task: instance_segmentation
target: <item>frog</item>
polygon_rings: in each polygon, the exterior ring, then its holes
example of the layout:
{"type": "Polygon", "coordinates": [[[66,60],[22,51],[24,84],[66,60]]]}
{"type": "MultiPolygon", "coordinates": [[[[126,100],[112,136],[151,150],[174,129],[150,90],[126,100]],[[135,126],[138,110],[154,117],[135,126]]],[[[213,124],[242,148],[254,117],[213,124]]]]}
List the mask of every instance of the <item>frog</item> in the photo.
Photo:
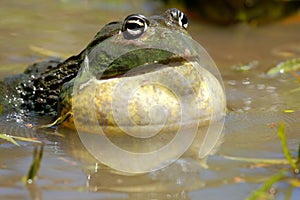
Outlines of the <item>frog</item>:
{"type": "MultiPolygon", "coordinates": [[[[0,90],[7,91],[5,96],[10,102],[0,100],[5,112],[13,110],[27,114],[27,110],[42,115],[52,115],[53,123],[43,125],[37,124],[28,125],[22,130],[26,135],[37,132],[47,132],[49,127],[57,133],[72,137],[79,137],[88,151],[101,163],[114,169],[130,173],[144,173],[165,166],[182,155],[200,158],[205,158],[219,143],[226,107],[225,93],[214,63],[205,50],[188,33],[188,18],[182,11],[172,7],[160,15],[147,16],[140,14],[128,15],[124,20],[108,23],[97,33],[92,41],[80,53],[65,60],[54,59],[34,64],[28,67],[23,74],[5,79],[0,86],[0,90]],[[145,165],[136,165],[136,158],[145,165]],[[6,90],[11,87],[15,90],[6,90]]],[[[7,126],[7,122],[2,125],[7,126]]]]}
{"type": "MultiPolygon", "coordinates": [[[[50,60],[32,64],[23,73],[16,76],[8,77],[1,81],[1,91],[5,94],[1,99],[1,103],[2,105],[9,101],[13,101],[13,99],[17,99],[20,101],[14,101],[15,107],[20,107],[34,111],[41,114],[49,114],[56,115],[59,94],[63,84],[73,79],[76,75],[84,59],[84,55],[88,53],[91,49],[99,44],[106,39],[118,34],[123,29],[128,29],[132,25],[134,30],[136,25],[139,30],[141,24],[129,23],[124,23],[120,21],[114,21],[116,22],[111,22],[106,25],[96,34],[91,42],[77,55],[72,56],[63,61],[60,59],[50,59],[50,60]]],[[[176,9],[170,9],[164,13],[165,18],[156,17],[158,22],[168,18],[168,23],[172,23],[173,28],[177,28],[176,24],[171,21],[176,20],[180,23],[182,27],[187,27],[187,18],[185,14],[176,9]]],[[[124,21],[129,21],[137,16],[144,20],[140,15],[130,15],[124,21]]],[[[114,76],[124,73],[120,68],[114,71],[114,76]]],[[[106,71],[106,78],[112,76],[110,71],[106,71]]],[[[130,34],[127,34],[126,38],[130,37],[130,34]]]]}
{"type": "MultiPolygon", "coordinates": [[[[23,74],[13,78],[6,79],[0,88],[15,87],[15,92],[10,92],[5,97],[11,100],[15,98],[14,108],[20,108],[42,114],[52,115],[58,119],[54,123],[73,129],[78,129],[75,125],[76,119],[80,128],[87,129],[90,133],[95,130],[86,124],[88,114],[93,111],[87,110],[89,99],[93,99],[94,103],[93,108],[97,109],[96,117],[100,124],[104,126],[109,133],[115,133],[122,132],[118,125],[124,126],[128,128],[145,127],[153,128],[153,124],[149,124],[149,115],[152,106],[163,102],[169,110],[170,118],[166,129],[177,129],[180,122],[180,102],[176,101],[177,96],[170,90],[160,86],[144,86],[136,93],[136,97],[129,106],[131,120],[116,119],[111,107],[113,91],[121,81],[127,87],[121,88],[120,96],[128,93],[131,86],[142,83],[157,77],[156,81],[171,80],[164,83],[170,86],[174,85],[181,94],[190,93],[194,94],[192,101],[200,108],[201,112],[196,113],[192,107],[187,109],[191,116],[191,120],[196,120],[204,124],[208,124],[214,110],[212,102],[219,106],[216,110],[224,111],[225,96],[220,82],[207,70],[195,70],[192,52],[193,48],[192,44],[184,40],[178,40],[172,35],[176,34],[183,38],[192,39],[187,30],[188,24],[188,18],[183,12],[175,8],[167,9],[163,14],[147,17],[141,14],[133,14],[128,16],[122,21],[115,21],[107,24],[98,32],[90,43],[77,55],[72,56],[64,60],[56,59],[34,64],[28,67],[23,74]],[[173,81],[169,74],[174,70],[180,73],[185,79],[190,80],[190,91],[179,89],[181,84],[180,80],[173,81]],[[134,49],[116,58],[105,50],[117,51],[129,46],[134,49]],[[170,51],[163,48],[150,48],[153,43],[169,47],[170,51]],[[145,65],[143,69],[127,74],[141,65],[145,65]],[[174,52],[179,51],[187,55],[178,55],[174,52]],[[76,81],[77,77],[81,77],[82,81],[76,81]],[[93,64],[85,65],[90,62],[88,59],[92,60],[93,64]],[[90,72],[94,76],[87,76],[90,72]],[[7,84],[13,80],[14,84],[7,84]],[[74,93],[80,93],[77,97],[74,93]],[[87,67],[89,72],[85,73],[87,67]],[[105,42],[107,46],[103,48],[105,42]],[[210,94],[219,94],[214,96],[210,94]],[[187,45],[192,47],[185,47],[187,45]]],[[[124,106],[121,102],[126,100],[121,98],[117,102],[117,110],[124,106]]],[[[154,125],[165,122],[157,119],[154,125]]]]}

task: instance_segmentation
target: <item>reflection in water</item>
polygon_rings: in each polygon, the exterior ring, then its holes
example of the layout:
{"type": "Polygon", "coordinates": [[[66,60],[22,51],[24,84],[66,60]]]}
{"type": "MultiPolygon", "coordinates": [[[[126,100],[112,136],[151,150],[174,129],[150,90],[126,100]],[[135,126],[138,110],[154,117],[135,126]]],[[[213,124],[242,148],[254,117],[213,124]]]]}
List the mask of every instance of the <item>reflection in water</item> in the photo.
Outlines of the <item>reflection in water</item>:
{"type": "Polygon", "coordinates": [[[203,168],[199,160],[195,160],[190,157],[184,157],[176,161],[168,167],[148,173],[142,174],[130,174],[114,170],[109,167],[99,163],[87,150],[83,145],[77,133],[64,129],[60,129],[59,132],[66,134],[66,139],[62,141],[62,148],[70,155],[83,164],[83,170],[87,177],[87,185],[90,191],[112,191],[136,193],[144,193],[142,192],[153,193],[157,192],[169,194],[171,190],[175,193],[180,193],[184,190],[190,191],[194,189],[203,187],[204,185],[200,177],[203,168]]]}

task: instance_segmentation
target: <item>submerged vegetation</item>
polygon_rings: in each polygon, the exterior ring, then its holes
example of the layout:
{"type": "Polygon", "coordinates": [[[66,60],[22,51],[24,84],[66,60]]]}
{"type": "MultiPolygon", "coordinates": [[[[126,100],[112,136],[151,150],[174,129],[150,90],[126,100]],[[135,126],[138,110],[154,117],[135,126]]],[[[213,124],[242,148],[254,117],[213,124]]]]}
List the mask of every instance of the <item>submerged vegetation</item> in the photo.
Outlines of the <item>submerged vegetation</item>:
{"type": "Polygon", "coordinates": [[[298,154],[297,159],[292,159],[291,155],[286,143],[285,130],[285,126],[283,122],[278,123],[278,128],[277,132],[279,139],[281,143],[281,148],[285,157],[286,160],[289,164],[292,169],[292,173],[290,168],[285,168],[280,170],[275,174],[268,179],[261,187],[254,191],[252,193],[247,199],[248,200],[265,199],[270,199],[268,198],[270,195],[274,195],[274,190],[272,193],[273,188],[272,187],[275,183],[281,181],[285,181],[292,185],[293,187],[297,187],[300,188],[299,170],[300,168],[300,145],[299,143],[298,154]]]}
{"type": "Polygon", "coordinates": [[[295,71],[296,71],[300,70],[300,60],[299,58],[296,58],[289,60],[282,62],[281,62],[274,67],[267,71],[267,75],[270,76],[276,76],[281,74],[292,73],[295,71]]]}
{"type": "Polygon", "coordinates": [[[35,146],[33,154],[33,160],[28,171],[27,175],[23,177],[22,182],[25,184],[32,184],[35,180],[37,178],[37,174],[39,170],[41,161],[42,160],[44,144],[42,143],[41,145],[37,146],[35,146]]]}

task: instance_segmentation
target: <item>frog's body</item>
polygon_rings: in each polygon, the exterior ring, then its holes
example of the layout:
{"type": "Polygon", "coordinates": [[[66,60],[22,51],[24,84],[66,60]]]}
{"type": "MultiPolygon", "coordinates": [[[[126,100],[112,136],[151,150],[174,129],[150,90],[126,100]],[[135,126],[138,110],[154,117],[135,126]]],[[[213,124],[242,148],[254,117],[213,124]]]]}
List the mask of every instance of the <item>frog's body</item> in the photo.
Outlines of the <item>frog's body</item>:
{"type": "Polygon", "coordinates": [[[30,66],[25,70],[24,74],[18,75],[14,77],[9,77],[9,81],[5,81],[6,85],[10,85],[11,80],[15,80],[13,85],[7,91],[11,91],[16,88],[16,92],[13,96],[8,94],[8,99],[19,99],[15,102],[18,107],[22,107],[26,109],[33,110],[41,114],[48,114],[55,115],[57,110],[57,106],[59,98],[59,94],[64,83],[65,83],[73,79],[77,74],[81,64],[84,58],[84,54],[89,51],[89,49],[96,45],[106,38],[116,34],[117,29],[114,25],[110,25],[105,27],[96,35],[94,39],[82,52],[75,56],[69,58],[64,61],[58,59],[54,59],[47,61],[36,63],[30,66]]]}
{"type": "Polygon", "coordinates": [[[199,64],[195,61],[188,61],[183,54],[191,55],[193,46],[187,42],[191,40],[186,30],[187,26],[187,17],[177,9],[169,9],[163,15],[146,18],[142,15],[130,15],[122,22],[112,22],[102,28],[97,34],[94,39],[82,52],[63,61],[56,60],[33,65],[26,70],[24,74],[20,76],[16,82],[17,92],[13,95],[19,95],[17,99],[21,99],[18,104],[24,107],[41,113],[56,114],[58,105],[58,113],[61,117],[72,111],[73,116],[64,122],[65,126],[74,128],[74,120],[76,120],[80,127],[92,128],[86,126],[91,113],[95,111],[98,122],[113,132],[121,131],[116,126],[132,127],[149,125],[149,116],[152,112],[151,107],[163,103],[169,110],[169,117],[167,121],[158,120],[150,123],[156,125],[163,122],[170,124],[172,128],[177,127],[178,123],[182,122],[182,107],[177,95],[190,99],[197,109],[192,106],[185,111],[189,122],[195,120],[202,123],[208,123],[214,112],[224,112],[225,98],[222,87],[217,79],[204,68],[199,71],[199,64]],[[121,110],[123,106],[128,106],[129,116],[133,120],[116,119],[114,110],[121,110]],[[122,104],[126,100],[131,88],[141,84],[127,105],[122,104]],[[190,84],[190,90],[181,89],[183,83],[181,79],[172,76],[174,71],[190,84]],[[120,76],[131,70],[144,65],[148,70],[137,71],[126,77],[120,76]],[[158,84],[143,85],[146,81],[158,83],[164,82],[169,87],[174,87],[178,94],[170,89],[158,84]],[[116,95],[115,87],[122,84],[121,92],[116,95]],[[123,48],[134,47],[129,51],[124,53],[123,48]],[[158,44],[161,48],[152,48],[152,44],[158,44]],[[93,63],[86,67],[86,59],[91,59],[87,62],[93,63]],[[182,38],[186,37],[187,41],[179,39],[176,34],[182,38]],[[86,76],[85,71],[88,66],[89,71],[86,76]],[[115,103],[115,109],[111,108],[112,103],[115,103]],[[184,52],[180,55],[176,55],[178,51],[184,52]],[[119,52],[120,56],[114,57],[119,52]],[[214,108],[215,104],[220,106],[214,108]],[[72,118],[75,114],[76,119],[72,118]],[[113,102],[116,97],[117,101],[113,102]]]}

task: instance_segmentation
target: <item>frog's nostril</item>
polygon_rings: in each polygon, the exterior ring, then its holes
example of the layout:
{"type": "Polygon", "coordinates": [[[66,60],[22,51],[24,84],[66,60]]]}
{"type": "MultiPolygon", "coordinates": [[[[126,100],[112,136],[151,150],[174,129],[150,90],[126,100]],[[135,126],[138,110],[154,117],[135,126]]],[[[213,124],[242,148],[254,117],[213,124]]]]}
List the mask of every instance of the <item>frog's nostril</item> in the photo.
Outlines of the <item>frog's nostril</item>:
{"type": "Polygon", "coordinates": [[[122,28],[122,32],[125,39],[134,39],[140,37],[143,33],[147,31],[149,25],[149,21],[146,18],[146,17],[140,14],[135,14],[133,15],[129,15],[124,21],[122,28]]]}

